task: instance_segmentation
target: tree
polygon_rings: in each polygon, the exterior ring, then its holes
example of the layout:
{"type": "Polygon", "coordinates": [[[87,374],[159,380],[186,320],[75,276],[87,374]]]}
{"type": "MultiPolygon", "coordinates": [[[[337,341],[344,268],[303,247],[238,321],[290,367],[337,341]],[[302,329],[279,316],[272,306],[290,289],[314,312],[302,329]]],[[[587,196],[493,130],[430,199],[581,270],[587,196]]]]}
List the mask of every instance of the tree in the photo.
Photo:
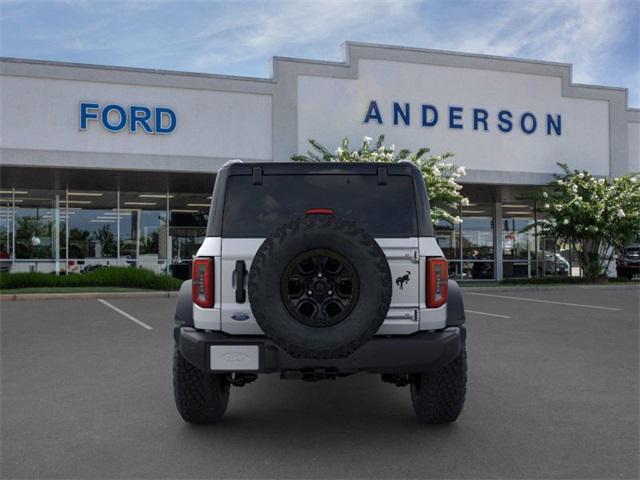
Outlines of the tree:
{"type": "Polygon", "coordinates": [[[351,150],[348,138],[343,139],[340,146],[333,153],[313,139],[308,139],[312,148],[304,155],[294,155],[291,160],[305,162],[368,162],[393,163],[403,160],[407,160],[415,164],[421,172],[430,199],[432,223],[442,220],[454,223],[462,223],[460,217],[451,215],[440,205],[469,205],[469,200],[460,193],[462,186],[457,183],[457,179],[466,174],[465,167],[459,167],[447,161],[453,156],[452,152],[439,155],[426,155],[431,151],[425,147],[419,149],[414,153],[407,149],[403,149],[397,152],[394,145],[388,147],[384,146],[384,135],[380,135],[376,143],[372,146],[372,138],[365,136],[361,145],[357,150],[351,150]]]}
{"type": "Polygon", "coordinates": [[[579,262],[585,277],[592,279],[605,275],[615,251],[634,241],[640,234],[640,175],[631,174],[610,180],[603,178],[597,178],[587,171],[571,170],[565,163],[558,163],[563,173],[557,176],[541,194],[540,202],[543,206],[539,210],[547,217],[540,222],[542,234],[556,238],[572,245],[577,253],[579,262]]]}
{"type": "Polygon", "coordinates": [[[102,257],[111,257],[115,256],[116,252],[116,244],[115,237],[114,233],[110,230],[110,225],[105,225],[93,233],[93,239],[101,245],[102,249],[102,257]]]}

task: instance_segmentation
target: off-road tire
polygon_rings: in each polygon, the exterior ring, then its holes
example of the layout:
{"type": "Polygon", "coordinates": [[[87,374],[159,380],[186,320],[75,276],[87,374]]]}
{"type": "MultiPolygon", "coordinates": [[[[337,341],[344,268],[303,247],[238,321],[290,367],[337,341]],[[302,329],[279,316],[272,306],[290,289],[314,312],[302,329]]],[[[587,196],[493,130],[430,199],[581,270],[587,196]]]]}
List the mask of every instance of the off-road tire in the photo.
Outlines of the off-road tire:
{"type": "Polygon", "coordinates": [[[411,397],[414,410],[418,418],[427,424],[438,424],[454,422],[461,412],[464,404],[466,391],[466,348],[463,347],[458,356],[449,364],[434,372],[411,375],[411,397]]]}
{"type": "Polygon", "coordinates": [[[185,422],[197,424],[209,424],[219,422],[222,418],[227,408],[229,397],[230,386],[226,376],[222,374],[211,374],[203,372],[186,360],[180,353],[177,344],[174,348],[173,382],[175,402],[178,410],[185,422]]]}
{"type": "Polygon", "coordinates": [[[385,320],[391,300],[392,284],[389,265],[382,249],[368,233],[354,223],[338,219],[328,215],[310,215],[292,221],[280,227],[267,238],[258,250],[252,263],[248,283],[249,298],[252,310],[257,322],[267,336],[294,357],[320,359],[343,358],[371,339],[385,320]],[[310,326],[296,319],[287,308],[281,294],[281,281],[290,262],[299,255],[315,249],[329,250],[347,259],[357,274],[359,293],[357,301],[347,317],[338,323],[326,326],[310,326]]]}

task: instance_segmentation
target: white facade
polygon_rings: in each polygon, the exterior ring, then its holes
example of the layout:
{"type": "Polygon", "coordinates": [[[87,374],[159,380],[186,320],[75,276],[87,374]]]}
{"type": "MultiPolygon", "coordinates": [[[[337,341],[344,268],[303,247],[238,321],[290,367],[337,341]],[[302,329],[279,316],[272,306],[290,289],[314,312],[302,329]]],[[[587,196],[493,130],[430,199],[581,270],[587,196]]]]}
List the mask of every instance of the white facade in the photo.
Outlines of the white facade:
{"type": "Polygon", "coordinates": [[[540,241],[521,233],[521,226],[534,218],[535,206],[521,203],[522,193],[547,183],[558,170],[557,161],[610,178],[640,169],[640,110],[627,107],[627,89],[573,84],[570,65],[490,56],[346,42],[344,62],[326,62],[274,57],[271,78],[265,79],[0,58],[0,265],[8,255],[14,269],[71,269],[73,261],[80,265],[134,265],[166,271],[190,255],[202,240],[215,172],[230,158],[256,162],[287,161],[292,155],[306,152],[311,137],[334,150],[346,135],[355,146],[366,136],[386,135],[385,143],[412,149],[427,146],[434,153],[454,152],[454,163],[467,166],[467,176],[460,180],[473,205],[459,210],[464,227],[443,230],[438,238],[459,278],[501,278],[505,276],[531,276],[533,270],[552,260],[555,272],[558,261],[540,241]]]}
{"type": "MultiPolygon", "coordinates": [[[[640,111],[626,107],[626,89],[573,85],[570,77],[571,65],[425,50],[347,43],[345,63],[335,63],[275,58],[273,79],[255,79],[6,59],[2,61],[0,82],[2,110],[1,144],[3,165],[8,165],[196,171],[215,171],[225,159],[236,158],[257,161],[284,160],[307,149],[307,138],[315,138],[334,148],[345,135],[358,142],[364,135],[386,134],[387,142],[409,148],[429,146],[433,152],[453,151],[470,172],[468,181],[507,184],[543,184],[556,169],[557,160],[602,175],[616,175],[640,168],[638,145],[640,111]],[[81,102],[121,105],[125,109],[132,105],[167,106],[176,113],[176,129],[168,135],[108,131],[92,121],[86,130],[79,129],[81,102]],[[424,104],[437,108],[439,119],[435,126],[421,126],[421,109],[424,104]],[[399,125],[393,123],[394,103],[410,109],[410,125],[399,118],[399,125]],[[533,114],[538,124],[534,133],[525,133],[520,127],[521,115],[533,114]],[[501,109],[510,112],[513,128],[509,133],[499,130],[498,116],[501,109]],[[448,127],[449,107],[460,107],[462,129],[448,127]],[[371,101],[377,102],[384,123],[364,120],[371,101]],[[474,129],[474,109],[486,110],[489,118],[474,129]],[[548,115],[560,123],[560,132],[548,131],[548,115]]],[[[524,119],[530,129],[532,118],[524,119]]]]}

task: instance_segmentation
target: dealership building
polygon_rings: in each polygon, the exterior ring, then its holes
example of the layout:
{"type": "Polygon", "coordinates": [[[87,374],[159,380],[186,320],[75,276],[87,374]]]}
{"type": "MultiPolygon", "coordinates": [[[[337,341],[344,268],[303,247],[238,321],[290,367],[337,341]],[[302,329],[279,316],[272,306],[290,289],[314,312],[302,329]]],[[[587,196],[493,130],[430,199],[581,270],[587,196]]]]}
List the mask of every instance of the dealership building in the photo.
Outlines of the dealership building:
{"type": "Polygon", "coordinates": [[[179,275],[204,238],[210,198],[217,171],[231,158],[254,162],[288,161],[292,155],[307,152],[310,137],[334,150],[345,136],[358,145],[364,136],[386,135],[385,143],[411,149],[428,146],[433,154],[454,152],[453,162],[466,167],[467,175],[460,180],[471,205],[449,207],[464,220],[461,224],[440,223],[436,229],[439,243],[449,259],[451,275],[463,279],[495,279],[578,272],[572,261],[572,252],[525,227],[539,220],[530,194],[552,179],[559,161],[606,178],[640,170],[640,109],[628,108],[626,88],[574,84],[570,64],[347,42],[342,63],[274,57],[271,78],[253,78],[4,58],[0,60],[1,119],[0,134],[0,261],[12,271],[75,272],[108,265],[129,265],[179,275]]]}

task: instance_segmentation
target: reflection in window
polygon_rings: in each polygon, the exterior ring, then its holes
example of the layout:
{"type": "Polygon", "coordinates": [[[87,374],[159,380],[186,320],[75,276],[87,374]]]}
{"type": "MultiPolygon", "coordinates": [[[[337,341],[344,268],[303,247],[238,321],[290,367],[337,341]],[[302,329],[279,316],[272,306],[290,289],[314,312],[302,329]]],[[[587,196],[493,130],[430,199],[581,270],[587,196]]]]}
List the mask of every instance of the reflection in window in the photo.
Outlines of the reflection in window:
{"type": "Polygon", "coordinates": [[[69,190],[68,212],[69,220],[68,240],[70,271],[81,270],[88,270],[96,266],[112,265],[117,257],[117,200],[115,192],[90,192],[69,190]]]}
{"type": "Polygon", "coordinates": [[[473,204],[462,209],[463,258],[469,260],[494,260],[494,229],[493,210],[492,205],[487,205],[473,204]]]}

